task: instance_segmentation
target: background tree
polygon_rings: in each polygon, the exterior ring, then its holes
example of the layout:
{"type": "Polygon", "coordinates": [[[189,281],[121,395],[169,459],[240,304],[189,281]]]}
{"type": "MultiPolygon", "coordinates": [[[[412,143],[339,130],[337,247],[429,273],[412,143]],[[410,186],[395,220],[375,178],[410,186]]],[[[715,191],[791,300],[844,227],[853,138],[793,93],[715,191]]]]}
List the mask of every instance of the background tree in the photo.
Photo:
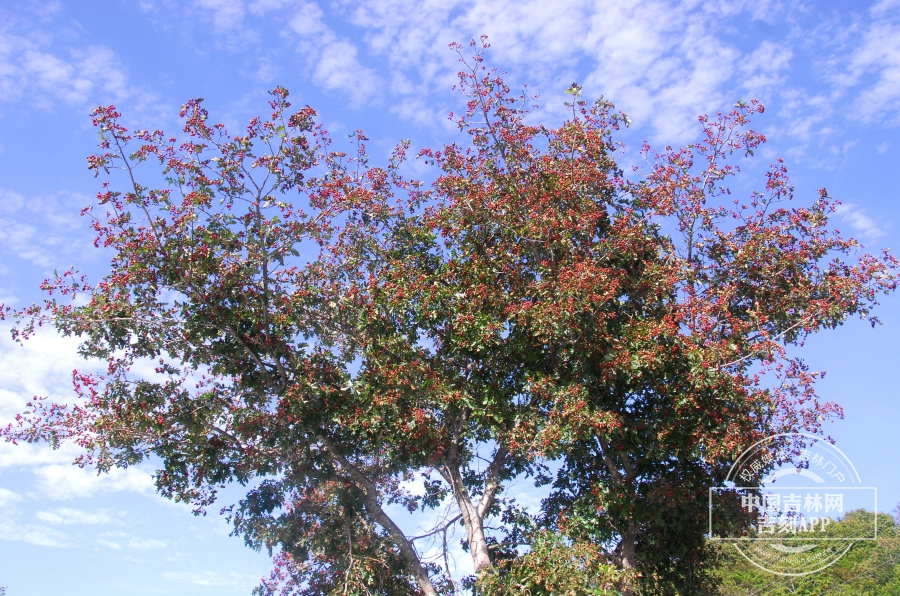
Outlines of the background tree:
{"type": "MultiPolygon", "coordinates": [[[[807,576],[793,577],[776,576],[762,571],[740,556],[730,544],[721,544],[722,560],[715,572],[722,579],[721,594],[728,596],[741,596],[758,594],[812,596],[839,596],[857,594],[886,596],[900,593],[900,537],[898,533],[897,520],[888,514],[878,514],[878,540],[855,542],[849,552],[832,565],[821,571],[807,576]]],[[[827,535],[831,537],[863,536],[866,529],[872,530],[876,513],[863,510],[850,511],[829,527],[827,535]]]]}
{"type": "Polygon", "coordinates": [[[617,163],[616,130],[628,121],[605,101],[586,104],[573,84],[570,118],[557,129],[528,123],[530,97],[513,94],[477,49],[459,79],[468,107],[456,120],[468,141],[419,154],[438,174],[430,186],[401,176],[407,144],[399,145],[386,167],[370,165],[362,132],[354,133],[355,155],[333,150],[311,107],[291,113],[286,89],[274,89],[269,118],[254,118],[242,135],[231,136],[193,99],[183,107],[185,142],[156,131],[127,132],[113,106],[93,112],[103,151],[89,160],[96,174],[125,173],[124,191],[105,180],[92,216],[98,245],[112,250],[111,272],[93,286],[70,270],[47,282],[48,302],[19,311],[21,338],[45,321],[82,340],[81,354],[108,362],[105,374],[75,374],[77,398],[70,406],[39,400],[2,434],[11,441],[74,441],[86,451],[77,463],[107,470],[158,457],[157,489],[203,511],[227,482],[248,486],[246,497],[224,511],[250,547],[276,549],[276,569],[259,593],[441,594],[469,587],[485,592],[597,594],[614,590],[673,593],[714,584],[703,534],[706,487],[719,482],[735,456],[761,435],[788,430],[813,431],[838,408],[815,400],[812,374],[784,348],[855,313],[867,318],[878,294],[894,288],[892,257],[852,256],[858,245],[825,228],[832,205],[824,191],[811,208],[786,208],[791,189],[780,161],[769,173],[765,192],[725,208],[723,180],[738,170],[723,161],[734,152],[750,153],[765,139],[742,128],[761,105],[740,103],[732,113],[701,121],[705,138],[686,149],[655,154],[645,146],[650,169],[627,177],[617,163]],[[461,523],[476,575],[457,586],[448,567],[446,529],[461,523]],[[410,509],[451,508],[427,536],[407,536],[388,510],[398,504],[410,509]],[[527,477],[551,488],[542,512],[532,516],[515,504],[510,482],[527,477]],[[417,542],[443,536],[443,555],[426,560],[417,542]],[[156,163],[165,179],[160,189],[142,171],[156,163]],[[412,493],[404,481],[423,479],[424,493],[412,493]],[[766,389],[764,370],[777,377],[776,389],[766,389]]]}

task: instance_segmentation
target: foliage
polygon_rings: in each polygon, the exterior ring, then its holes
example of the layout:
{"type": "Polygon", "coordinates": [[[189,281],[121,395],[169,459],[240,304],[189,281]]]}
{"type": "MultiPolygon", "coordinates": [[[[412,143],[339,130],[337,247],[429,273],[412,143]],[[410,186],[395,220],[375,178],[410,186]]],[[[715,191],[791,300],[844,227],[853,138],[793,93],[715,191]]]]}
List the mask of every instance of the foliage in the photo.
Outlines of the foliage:
{"type": "MultiPolygon", "coordinates": [[[[728,545],[723,545],[722,561],[716,572],[722,580],[721,595],[726,596],[742,596],[754,594],[812,596],[847,596],[861,594],[876,596],[890,596],[900,593],[900,534],[897,521],[888,514],[878,514],[878,541],[856,541],[850,550],[834,564],[819,572],[799,577],[781,577],[760,570],[738,554],[728,545]]],[[[862,528],[871,529],[876,514],[863,510],[849,512],[841,519],[829,526],[829,536],[833,537],[862,535],[868,533],[862,528]]]]}
{"type": "Polygon", "coordinates": [[[530,543],[530,551],[526,555],[501,562],[495,572],[486,578],[481,588],[483,593],[507,596],[600,596],[621,593],[616,587],[622,584],[626,574],[611,564],[602,549],[590,543],[568,543],[555,534],[544,530],[535,534],[530,543]]]}
{"type": "Polygon", "coordinates": [[[711,552],[703,540],[707,487],[721,482],[734,457],[760,436],[787,430],[816,431],[839,407],[819,402],[812,388],[816,375],[785,350],[819,329],[836,327],[854,313],[868,319],[879,294],[894,289],[893,257],[858,254],[858,244],[826,228],[834,204],[823,190],[811,207],[788,207],[792,189],[780,159],[767,174],[766,191],[732,203],[724,181],[739,170],[726,159],[752,153],[765,139],[745,126],[762,105],[739,103],[731,113],[701,118],[702,140],[681,150],[642,148],[649,169],[624,174],[614,136],[627,119],[605,100],[587,104],[572,85],[571,117],[556,129],[529,123],[530,96],[513,94],[497,73],[483,66],[484,44],[459,76],[467,111],[453,117],[468,140],[418,154],[437,174],[431,185],[402,176],[408,143],[400,144],[385,167],[370,165],[362,132],[352,135],[356,154],[337,151],[310,107],[291,113],[286,89],[274,89],[269,118],[254,118],[240,136],[210,122],[200,99],[184,104],[184,140],[145,130],[129,133],[113,106],[94,110],[102,151],[88,161],[95,174],[124,173],[124,187],[105,179],[91,216],[99,245],[113,252],[110,273],[94,286],[70,270],[45,283],[48,301],[19,311],[18,339],[45,322],[82,339],[81,354],[107,362],[104,374],[74,373],[77,395],[71,405],[38,400],[2,433],[10,441],[73,441],[85,450],[77,463],[104,471],[159,457],[159,493],[206,510],[227,482],[247,486],[246,498],[224,511],[250,547],[275,549],[276,567],[260,594],[366,593],[435,595],[458,590],[447,561],[446,529],[461,522],[478,589],[567,590],[591,574],[583,590],[605,590],[614,577],[623,592],[669,593],[715,585],[711,552]],[[428,559],[390,515],[391,508],[450,509],[428,537],[444,536],[442,553],[428,559]],[[507,492],[523,477],[551,487],[542,512],[529,514],[507,492]],[[160,189],[150,185],[154,165],[166,180],[160,189]],[[576,560],[560,570],[539,568],[576,560]],[[418,478],[424,493],[406,488],[418,478]]]}

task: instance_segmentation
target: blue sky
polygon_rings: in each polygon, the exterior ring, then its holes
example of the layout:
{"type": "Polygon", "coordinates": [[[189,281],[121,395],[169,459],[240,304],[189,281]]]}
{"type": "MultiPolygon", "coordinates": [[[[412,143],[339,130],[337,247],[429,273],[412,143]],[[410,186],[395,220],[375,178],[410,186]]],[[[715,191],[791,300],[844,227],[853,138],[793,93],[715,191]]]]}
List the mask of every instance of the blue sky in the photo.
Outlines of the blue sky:
{"type": "MultiPolygon", "coordinates": [[[[527,0],[326,2],[283,0],[149,0],[136,2],[86,0],[78,2],[9,2],[0,7],[0,302],[19,306],[41,299],[37,284],[55,269],[75,264],[95,278],[103,273],[106,255],[91,246],[92,235],[78,214],[98,189],[84,162],[97,140],[87,114],[95,105],[115,103],[130,127],[177,131],[179,106],[191,97],[204,97],[213,117],[235,130],[253,115],[266,112],[266,90],[280,84],[290,88],[295,104],[311,104],[336,138],[360,127],[367,133],[373,158],[384,157],[398,140],[411,137],[415,149],[459,138],[445,115],[463,104],[450,90],[458,68],[446,44],[488,34],[492,45],[489,61],[508,71],[507,81],[541,94],[539,119],[553,124],[563,116],[564,89],[577,80],[588,98],[603,94],[631,117],[625,160],[635,160],[643,139],[660,146],[689,143],[699,132],[696,115],[728,109],[737,99],[759,98],[768,110],[753,123],[770,141],[745,168],[736,191],[763,187],[763,170],[778,157],[784,157],[796,186],[796,202],[810,203],[821,186],[844,203],[833,224],[873,250],[900,246],[900,193],[897,182],[900,146],[900,2],[654,1],[531,2],[527,0]]],[[[75,451],[1,444],[0,449],[0,586],[9,585],[8,595],[247,594],[269,567],[267,556],[246,549],[216,514],[201,519],[153,494],[150,465],[99,477],[70,465],[75,451]]],[[[828,371],[819,393],[843,405],[847,417],[826,427],[868,485],[878,486],[879,508],[889,512],[900,500],[897,380],[900,339],[900,298],[888,297],[879,312],[884,324],[874,330],[859,320],[811,339],[802,352],[813,369],[828,371]]],[[[6,423],[35,393],[65,401],[71,394],[70,371],[86,365],[74,356],[74,344],[44,332],[24,347],[15,347],[4,332],[0,340],[0,423],[6,423]]]]}

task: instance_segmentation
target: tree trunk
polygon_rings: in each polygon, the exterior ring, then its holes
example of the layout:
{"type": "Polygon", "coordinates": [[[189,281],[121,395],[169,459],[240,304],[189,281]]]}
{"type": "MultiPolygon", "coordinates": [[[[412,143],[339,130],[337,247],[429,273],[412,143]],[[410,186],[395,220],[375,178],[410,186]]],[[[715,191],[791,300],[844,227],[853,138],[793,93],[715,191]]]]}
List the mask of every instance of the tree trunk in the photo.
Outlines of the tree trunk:
{"type": "MultiPolygon", "coordinates": [[[[619,554],[621,568],[627,572],[633,571],[635,565],[635,555],[636,529],[634,524],[630,523],[628,529],[622,536],[619,547],[620,555],[619,554]]],[[[624,596],[632,596],[633,592],[632,585],[632,579],[627,576],[620,587],[624,596]]]]}
{"type": "Polygon", "coordinates": [[[410,570],[414,575],[419,586],[425,596],[439,596],[419,558],[413,546],[394,522],[383,510],[374,496],[368,494],[364,496],[366,508],[375,521],[389,532],[393,540],[400,550],[410,570]]]}
{"type": "Polygon", "coordinates": [[[463,518],[467,532],[467,536],[472,555],[473,563],[476,575],[479,575],[482,571],[491,567],[491,561],[483,527],[483,519],[474,511],[474,507],[469,503],[470,512],[468,516],[464,515],[463,518]]]}
{"type": "Polygon", "coordinates": [[[478,504],[473,503],[471,496],[465,486],[458,464],[458,459],[461,447],[461,429],[465,424],[467,415],[465,412],[453,425],[453,432],[445,463],[438,470],[450,485],[452,493],[459,508],[466,529],[467,537],[476,577],[480,578],[484,572],[491,570],[492,564],[484,529],[483,520],[491,506],[498,488],[502,470],[509,454],[505,446],[499,446],[487,471],[483,493],[478,504]]]}
{"type": "Polygon", "coordinates": [[[459,470],[446,465],[446,478],[450,484],[455,499],[459,507],[466,530],[470,550],[476,575],[478,575],[482,570],[490,568],[491,562],[483,526],[483,518],[473,503],[463,483],[459,470]]]}
{"type": "Polygon", "coordinates": [[[320,441],[349,476],[349,480],[361,490],[366,509],[373,520],[387,530],[395,544],[399,549],[409,569],[413,573],[420,588],[425,596],[439,596],[413,545],[402,531],[396,524],[385,512],[378,501],[378,490],[376,486],[370,479],[348,460],[333,448],[332,444],[322,433],[319,437],[320,441]]]}

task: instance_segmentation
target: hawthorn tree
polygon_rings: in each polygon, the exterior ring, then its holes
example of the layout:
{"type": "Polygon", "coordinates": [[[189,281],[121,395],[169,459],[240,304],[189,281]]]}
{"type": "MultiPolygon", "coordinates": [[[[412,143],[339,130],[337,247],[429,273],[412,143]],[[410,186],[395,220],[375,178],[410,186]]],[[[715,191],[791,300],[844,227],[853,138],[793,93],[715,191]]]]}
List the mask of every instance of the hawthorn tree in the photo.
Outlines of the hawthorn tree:
{"type": "Polygon", "coordinates": [[[45,322],[82,339],[81,354],[107,362],[104,374],[74,373],[76,397],[66,405],[39,399],[1,434],[9,441],[75,441],[85,452],[76,463],[105,471],[155,458],[159,493],[205,510],[226,483],[247,486],[246,497],[223,511],[250,547],[275,549],[276,568],[257,590],[261,594],[443,594],[468,589],[487,594],[690,593],[715,581],[704,539],[707,488],[721,481],[734,458],[762,435],[791,430],[819,432],[822,420],[841,411],[815,397],[812,372],[786,348],[855,314],[868,318],[879,294],[894,289],[893,257],[858,254],[858,244],[826,228],[834,204],[823,190],[810,207],[789,207],[792,190],[780,159],[767,175],[764,191],[733,202],[724,182],[739,171],[725,160],[750,153],[765,139],[745,126],[762,105],[739,103],[731,113],[701,119],[702,139],[682,150],[642,148],[646,168],[623,172],[615,134],[628,120],[605,101],[586,103],[572,85],[571,116],[556,129],[528,122],[531,97],[513,93],[496,72],[483,66],[484,40],[464,65],[458,88],[467,98],[466,111],[455,117],[465,140],[417,155],[436,171],[430,185],[401,175],[409,143],[400,144],[384,167],[370,164],[362,131],[354,134],[355,153],[339,152],[309,106],[292,113],[286,89],[272,90],[270,117],[253,119],[240,136],[210,122],[200,99],[184,104],[184,141],[154,131],[127,131],[113,106],[93,111],[102,151],[88,160],[94,174],[107,176],[90,215],[99,245],[113,252],[109,274],[95,285],[69,270],[46,282],[47,302],[18,311],[20,339],[45,322]],[[448,559],[448,530],[461,524],[475,574],[457,585],[448,559]],[[446,511],[431,531],[410,537],[397,522],[398,508],[446,511]],[[516,504],[512,483],[525,478],[549,488],[540,513],[516,504]],[[426,558],[423,540],[439,539],[438,556],[426,558]],[[154,165],[165,179],[160,189],[152,185],[154,165]]]}

